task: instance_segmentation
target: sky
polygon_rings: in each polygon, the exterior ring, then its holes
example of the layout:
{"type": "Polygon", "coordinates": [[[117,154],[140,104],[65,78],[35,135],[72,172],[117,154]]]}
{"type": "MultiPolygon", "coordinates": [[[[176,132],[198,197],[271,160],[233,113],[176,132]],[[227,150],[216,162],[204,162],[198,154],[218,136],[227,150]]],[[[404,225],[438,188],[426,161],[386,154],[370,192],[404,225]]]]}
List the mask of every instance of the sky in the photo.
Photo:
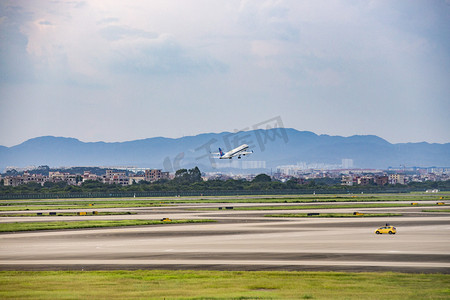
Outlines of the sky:
{"type": "Polygon", "coordinates": [[[322,1],[278,0],[214,0],[90,1],[1,0],[0,8],[0,145],[11,147],[34,137],[47,135],[73,137],[85,142],[117,142],[161,136],[174,138],[212,132],[247,130],[274,118],[281,120],[284,127],[321,134],[346,136],[357,135],[377,135],[392,143],[414,142],[449,143],[450,137],[450,1],[379,0],[375,1],[326,0],[322,1]]]}

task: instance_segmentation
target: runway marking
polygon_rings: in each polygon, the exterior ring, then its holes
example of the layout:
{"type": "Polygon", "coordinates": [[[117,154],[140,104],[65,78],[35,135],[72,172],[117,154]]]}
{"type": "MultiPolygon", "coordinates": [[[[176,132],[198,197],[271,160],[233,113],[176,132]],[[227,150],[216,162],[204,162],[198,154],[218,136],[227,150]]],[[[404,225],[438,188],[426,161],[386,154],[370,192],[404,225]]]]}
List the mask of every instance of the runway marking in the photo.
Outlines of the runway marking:
{"type": "Polygon", "coordinates": [[[232,260],[200,260],[196,259],[190,260],[128,260],[120,259],[118,260],[21,260],[1,261],[0,265],[54,265],[77,265],[81,264],[86,265],[200,265],[257,265],[280,266],[285,266],[289,265],[298,266],[357,266],[390,267],[403,267],[426,268],[450,268],[450,263],[433,263],[411,262],[403,262],[399,263],[393,262],[366,261],[362,262],[354,261],[327,261],[305,260],[295,261],[273,260],[242,260],[238,261],[232,260]]]}

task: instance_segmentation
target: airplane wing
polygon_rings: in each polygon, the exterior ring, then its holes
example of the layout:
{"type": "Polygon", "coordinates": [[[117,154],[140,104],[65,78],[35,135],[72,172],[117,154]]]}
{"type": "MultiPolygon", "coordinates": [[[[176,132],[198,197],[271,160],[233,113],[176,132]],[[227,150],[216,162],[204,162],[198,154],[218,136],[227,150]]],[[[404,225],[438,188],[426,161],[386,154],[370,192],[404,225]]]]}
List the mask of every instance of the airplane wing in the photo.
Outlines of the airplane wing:
{"type": "Polygon", "coordinates": [[[241,152],[237,155],[244,155],[253,154],[253,151],[249,152],[247,151],[245,152],[241,152]]]}
{"type": "Polygon", "coordinates": [[[214,153],[210,152],[210,157],[213,158],[217,159],[221,158],[220,153],[221,152],[216,152],[214,153]]]}

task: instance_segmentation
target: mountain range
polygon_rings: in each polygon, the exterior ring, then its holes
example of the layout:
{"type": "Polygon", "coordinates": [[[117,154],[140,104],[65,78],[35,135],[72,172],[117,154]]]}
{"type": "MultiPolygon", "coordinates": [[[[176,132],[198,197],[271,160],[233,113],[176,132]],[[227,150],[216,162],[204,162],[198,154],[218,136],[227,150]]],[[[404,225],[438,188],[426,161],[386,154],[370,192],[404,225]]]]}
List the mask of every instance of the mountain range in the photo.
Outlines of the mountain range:
{"type": "Polygon", "coordinates": [[[284,128],[273,128],[265,130],[261,129],[234,133],[230,132],[200,134],[179,138],[169,138],[159,137],[123,142],[83,142],[73,138],[46,136],[34,138],[12,147],[0,146],[0,170],[10,166],[20,167],[46,165],[51,167],[72,166],[131,166],[162,169],[169,171],[197,166],[203,171],[219,171],[231,169],[273,169],[280,165],[302,164],[341,165],[343,159],[351,159],[355,168],[382,168],[405,166],[411,167],[450,166],[450,143],[441,144],[433,143],[402,143],[392,144],[377,136],[371,135],[357,135],[348,137],[320,135],[310,132],[284,128]],[[226,151],[246,142],[254,153],[241,159],[221,160],[212,158],[211,152],[218,152],[219,147],[226,151]]]}

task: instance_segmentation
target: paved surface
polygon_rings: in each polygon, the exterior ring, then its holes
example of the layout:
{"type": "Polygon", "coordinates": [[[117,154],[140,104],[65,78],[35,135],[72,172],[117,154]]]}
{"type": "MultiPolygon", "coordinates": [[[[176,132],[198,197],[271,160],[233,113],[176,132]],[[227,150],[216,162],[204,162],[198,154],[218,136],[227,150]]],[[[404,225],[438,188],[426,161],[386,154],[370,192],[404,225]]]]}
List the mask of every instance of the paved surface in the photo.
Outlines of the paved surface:
{"type": "MultiPolygon", "coordinates": [[[[187,224],[170,224],[141,227],[29,232],[0,234],[0,270],[17,269],[31,270],[148,269],[207,269],[230,270],[317,270],[431,272],[450,273],[450,214],[430,213],[421,213],[422,208],[411,207],[391,209],[356,209],[364,212],[403,212],[405,216],[384,218],[267,218],[266,214],[296,212],[291,210],[263,211],[236,211],[232,210],[210,211],[185,210],[201,205],[184,205],[179,207],[117,209],[138,212],[138,215],[102,216],[92,216],[88,219],[160,219],[165,216],[174,219],[216,219],[217,223],[187,224]],[[375,235],[374,230],[387,222],[397,227],[397,235],[375,235]]],[[[80,220],[80,217],[35,217],[13,218],[0,217],[0,222],[21,221],[72,220],[80,220]]],[[[202,205],[201,207],[237,206],[228,204],[202,205]]],[[[332,211],[347,212],[355,209],[341,209],[332,211]]],[[[310,210],[316,212],[323,212],[319,210],[310,210]]]]}

